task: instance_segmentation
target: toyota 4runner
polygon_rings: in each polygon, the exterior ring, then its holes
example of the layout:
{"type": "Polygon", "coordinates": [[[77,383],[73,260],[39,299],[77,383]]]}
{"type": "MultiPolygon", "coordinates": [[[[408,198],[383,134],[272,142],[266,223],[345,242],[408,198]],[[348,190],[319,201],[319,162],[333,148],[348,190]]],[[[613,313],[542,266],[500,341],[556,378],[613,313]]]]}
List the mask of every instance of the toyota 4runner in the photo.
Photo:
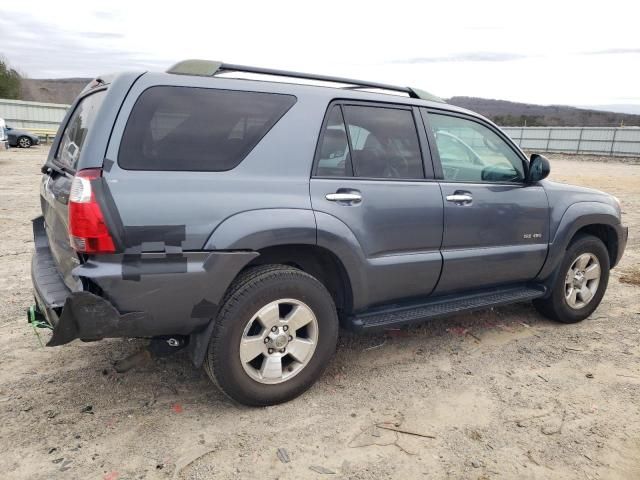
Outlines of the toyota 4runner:
{"type": "Polygon", "coordinates": [[[196,367],[203,366],[213,381],[231,398],[249,405],[267,405],[290,400],[310,388],[326,367],[336,347],[339,326],[360,331],[412,323],[449,314],[530,300],[543,315],[566,324],[581,321],[595,310],[605,294],[610,271],[622,257],[627,237],[617,198],[601,192],[547,181],[549,162],[541,155],[526,156],[500,129],[486,119],[414,88],[204,61],[184,61],[164,73],[124,73],[93,80],[69,109],[44,165],[40,193],[42,215],[33,221],[35,244],[32,269],[36,306],[31,308],[30,320],[53,327],[48,346],[113,337],[143,337],[174,351],[185,347],[196,367]]]}

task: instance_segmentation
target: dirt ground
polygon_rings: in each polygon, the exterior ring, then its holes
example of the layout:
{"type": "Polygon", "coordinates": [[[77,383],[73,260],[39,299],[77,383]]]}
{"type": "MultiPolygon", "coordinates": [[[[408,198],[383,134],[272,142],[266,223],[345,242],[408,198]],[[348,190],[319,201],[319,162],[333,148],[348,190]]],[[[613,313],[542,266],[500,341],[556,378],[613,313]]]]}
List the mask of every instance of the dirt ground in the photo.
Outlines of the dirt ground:
{"type": "Polygon", "coordinates": [[[93,343],[74,342],[64,347],[42,348],[25,318],[25,309],[32,303],[29,264],[33,247],[30,220],[39,214],[37,187],[46,147],[0,152],[0,246],[0,452],[0,479],[203,479],[207,478],[298,479],[472,478],[640,479],[640,282],[629,281],[640,277],[640,164],[616,162],[581,161],[576,157],[552,157],[552,179],[600,188],[619,197],[631,232],[625,258],[611,276],[608,293],[593,317],[579,325],[559,325],[546,320],[525,304],[438,320],[420,327],[365,336],[342,334],[337,354],[323,378],[304,396],[282,406],[254,409],[235,405],[218,392],[202,371],[193,369],[184,353],[162,359],[121,375],[114,371],[113,362],[141,348],[143,340],[109,340],[93,343]]]}

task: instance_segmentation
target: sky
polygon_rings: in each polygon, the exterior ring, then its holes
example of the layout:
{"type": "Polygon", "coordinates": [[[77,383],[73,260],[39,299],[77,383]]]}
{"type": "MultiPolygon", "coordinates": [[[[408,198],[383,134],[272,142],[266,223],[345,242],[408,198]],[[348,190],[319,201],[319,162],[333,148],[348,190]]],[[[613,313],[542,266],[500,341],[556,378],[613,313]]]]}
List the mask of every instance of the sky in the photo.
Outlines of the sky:
{"type": "Polygon", "coordinates": [[[0,12],[0,54],[15,68],[29,78],[93,77],[110,72],[126,70],[164,70],[179,60],[190,58],[212,59],[232,63],[334,75],[416,87],[446,98],[461,95],[544,104],[585,105],[627,104],[640,107],[640,0],[581,1],[561,0],[512,1],[472,0],[358,2],[346,0],[296,1],[267,1],[231,0],[223,2],[182,0],[170,2],[122,0],[99,2],[75,1],[4,0],[0,12]]]}

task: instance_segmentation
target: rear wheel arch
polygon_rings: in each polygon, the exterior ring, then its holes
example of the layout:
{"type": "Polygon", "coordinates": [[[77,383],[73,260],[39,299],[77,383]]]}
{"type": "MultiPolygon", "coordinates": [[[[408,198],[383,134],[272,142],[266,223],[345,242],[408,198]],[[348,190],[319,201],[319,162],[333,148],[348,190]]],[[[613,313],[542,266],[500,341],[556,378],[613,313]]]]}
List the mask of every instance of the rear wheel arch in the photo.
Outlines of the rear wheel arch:
{"type": "Polygon", "coordinates": [[[333,300],[324,285],[310,275],[296,268],[280,264],[254,266],[245,270],[235,279],[225,297],[208,342],[207,354],[204,364],[205,370],[213,382],[230,398],[246,405],[265,406],[288,401],[306,391],[319,377],[325,369],[335,351],[338,335],[338,321],[333,300]],[[287,312],[281,309],[292,304],[308,312],[306,317],[288,320],[287,312]],[[296,343],[301,334],[306,347],[301,350],[301,345],[296,343]],[[290,376],[287,372],[294,372],[297,360],[300,368],[290,376]],[[306,324],[313,325],[312,331],[306,330],[306,324]],[[257,330],[255,320],[260,317],[257,330]],[[277,305],[274,318],[273,305],[277,305]],[[310,351],[308,345],[314,344],[310,351]],[[288,342],[284,337],[289,334],[288,342]]]}
{"type": "Polygon", "coordinates": [[[353,293],[351,280],[343,263],[336,254],[325,248],[316,245],[294,244],[289,244],[268,247],[258,250],[259,255],[244,268],[250,268],[260,265],[269,265],[278,264],[291,266],[297,268],[314,277],[324,285],[333,297],[341,320],[353,310],[353,293]]]}

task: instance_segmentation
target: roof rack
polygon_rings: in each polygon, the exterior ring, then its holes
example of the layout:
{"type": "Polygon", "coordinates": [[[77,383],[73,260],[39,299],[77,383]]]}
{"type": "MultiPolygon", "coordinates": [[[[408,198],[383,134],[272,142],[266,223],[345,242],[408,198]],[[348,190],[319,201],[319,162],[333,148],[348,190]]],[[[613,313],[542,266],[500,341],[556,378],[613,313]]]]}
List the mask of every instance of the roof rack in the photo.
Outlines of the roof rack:
{"type": "Polygon", "coordinates": [[[276,76],[319,81],[350,85],[343,88],[356,89],[378,89],[406,93],[411,98],[421,99],[431,101],[445,103],[443,99],[422,90],[409,87],[397,86],[374,82],[364,81],[346,78],[304,73],[299,72],[223,63],[218,61],[198,60],[184,60],[176,64],[167,70],[167,73],[184,75],[213,76],[217,74],[231,72],[237,72],[276,76]]]}

